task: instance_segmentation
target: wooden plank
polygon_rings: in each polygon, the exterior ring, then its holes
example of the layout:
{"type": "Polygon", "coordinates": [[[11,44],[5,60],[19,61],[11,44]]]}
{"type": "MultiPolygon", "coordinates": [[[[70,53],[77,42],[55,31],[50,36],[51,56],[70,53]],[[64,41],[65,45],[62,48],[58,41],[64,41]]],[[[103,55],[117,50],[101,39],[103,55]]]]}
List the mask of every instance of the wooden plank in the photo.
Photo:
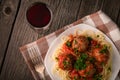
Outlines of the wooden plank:
{"type": "Polygon", "coordinates": [[[82,0],[81,6],[78,14],[78,19],[90,14],[95,12],[101,9],[102,5],[104,1],[105,0],[91,0],[93,1],[89,0],[82,0]]]}
{"type": "Polygon", "coordinates": [[[15,18],[18,6],[19,2],[19,0],[3,0],[0,4],[0,71],[1,73],[2,63],[2,62],[6,53],[5,53],[9,39],[10,33],[12,32],[11,29],[12,31],[12,26],[14,23],[15,18]]]}
{"type": "Polygon", "coordinates": [[[8,48],[5,60],[2,70],[0,77],[0,80],[33,80],[33,79],[32,75],[27,66],[19,50],[19,47],[27,43],[31,42],[35,40],[37,40],[38,36],[38,35],[35,31],[30,28],[31,27],[28,23],[26,19],[26,11],[31,2],[36,1],[34,0],[30,0],[32,1],[26,0],[22,0],[20,7],[20,9],[15,23],[13,31],[8,48]]]}
{"type": "Polygon", "coordinates": [[[117,18],[117,22],[119,29],[120,27],[120,6],[119,9],[119,13],[117,18]]]}
{"type": "MultiPolygon", "coordinates": [[[[39,0],[22,0],[20,10],[18,14],[17,19],[15,23],[14,29],[12,34],[11,39],[9,44],[7,53],[3,67],[0,78],[0,80],[19,80],[33,80],[33,78],[26,64],[25,63],[23,58],[19,50],[17,49],[21,46],[25,44],[35,40],[38,39],[38,34],[36,33],[31,29],[29,24],[27,23],[25,15],[25,11],[26,11],[28,6],[35,1],[35,2],[39,0]]],[[[52,22],[51,27],[48,32],[43,34],[47,34],[51,32],[56,30],[62,26],[70,23],[76,20],[77,11],[78,10],[80,1],[68,0],[67,1],[65,0],[48,0],[50,1],[44,0],[44,2],[50,5],[52,9],[54,17],[53,18],[53,24],[52,22]],[[74,10],[75,8],[76,10],[74,10]],[[75,12],[72,12],[73,11],[75,12]]],[[[42,35],[41,33],[40,36],[42,35]]]]}
{"type": "Polygon", "coordinates": [[[60,0],[57,1],[51,0],[50,3],[51,8],[53,12],[53,20],[49,30],[43,33],[45,35],[46,35],[63,27],[66,25],[67,25],[77,20],[76,16],[77,18],[77,16],[80,5],[80,4],[82,0],[60,0]],[[58,2],[59,1],[59,4],[58,2]]]}

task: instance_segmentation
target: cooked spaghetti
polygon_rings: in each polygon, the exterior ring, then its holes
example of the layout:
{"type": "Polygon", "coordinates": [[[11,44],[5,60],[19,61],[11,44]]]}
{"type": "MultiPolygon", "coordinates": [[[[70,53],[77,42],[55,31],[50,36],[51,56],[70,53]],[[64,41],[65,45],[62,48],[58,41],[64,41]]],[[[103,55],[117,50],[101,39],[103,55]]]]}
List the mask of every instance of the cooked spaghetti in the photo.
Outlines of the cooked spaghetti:
{"type": "Polygon", "coordinates": [[[102,33],[93,32],[93,31],[88,30],[86,31],[76,31],[75,34],[70,34],[69,36],[63,37],[63,43],[57,48],[53,57],[55,59],[56,63],[54,70],[54,72],[56,72],[61,76],[62,80],[108,80],[111,73],[111,45],[106,41],[104,35],[103,37],[102,33]]]}

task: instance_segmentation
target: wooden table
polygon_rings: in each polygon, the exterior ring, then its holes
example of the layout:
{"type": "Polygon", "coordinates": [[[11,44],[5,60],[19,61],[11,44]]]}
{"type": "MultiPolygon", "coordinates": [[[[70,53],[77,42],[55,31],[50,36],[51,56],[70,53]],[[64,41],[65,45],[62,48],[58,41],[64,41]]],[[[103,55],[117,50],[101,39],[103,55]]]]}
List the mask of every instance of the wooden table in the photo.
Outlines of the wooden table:
{"type": "Polygon", "coordinates": [[[0,0],[1,1],[0,6],[0,80],[34,80],[34,79],[23,58],[19,50],[19,47],[23,45],[31,42],[37,40],[37,39],[50,33],[57,30],[58,29],[79,19],[87,15],[95,12],[101,9],[102,10],[110,17],[111,17],[114,22],[116,22],[117,25],[120,26],[120,0],[0,0]],[[49,5],[50,5],[51,8],[53,12],[53,21],[48,32],[44,32],[40,34],[36,33],[33,29],[30,28],[30,26],[27,21],[25,16],[27,8],[33,3],[35,2],[39,2],[39,1],[43,2],[49,5]]]}

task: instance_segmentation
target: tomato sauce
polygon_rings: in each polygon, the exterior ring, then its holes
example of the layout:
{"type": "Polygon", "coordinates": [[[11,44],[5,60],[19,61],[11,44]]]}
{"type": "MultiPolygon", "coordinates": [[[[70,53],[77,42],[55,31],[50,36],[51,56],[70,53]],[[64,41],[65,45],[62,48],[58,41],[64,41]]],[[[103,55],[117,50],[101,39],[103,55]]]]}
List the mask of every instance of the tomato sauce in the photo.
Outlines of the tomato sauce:
{"type": "Polygon", "coordinates": [[[107,45],[103,45],[98,42],[98,41],[93,39],[89,37],[89,40],[87,37],[83,36],[74,36],[70,35],[70,39],[64,43],[62,47],[62,51],[63,53],[58,56],[58,64],[59,68],[62,68],[60,69],[65,70],[69,72],[69,78],[72,80],[95,80],[96,76],[101,75],[101,74],[103,70],[103,66],[106,65],[109,58],[109,52],[106,46],[107,45]]]}

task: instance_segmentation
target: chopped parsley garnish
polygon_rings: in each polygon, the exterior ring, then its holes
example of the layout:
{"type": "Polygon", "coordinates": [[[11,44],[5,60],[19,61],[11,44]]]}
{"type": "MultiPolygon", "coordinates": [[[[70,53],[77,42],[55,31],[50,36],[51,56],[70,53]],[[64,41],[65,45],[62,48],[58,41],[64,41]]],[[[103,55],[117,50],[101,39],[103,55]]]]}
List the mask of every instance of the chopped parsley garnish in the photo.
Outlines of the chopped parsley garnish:
{"type": "Polygon", "coordinates": [[[104,66],[105,64],[106,63],[102,62],[101,65],[104,66]]]}
{"type": "Polygon", "coordinates": [[[68,64],[69,66],[69,62],[65,60],[66,61],[63,61],[64,66],[65,68],[68,64]]]}
{"type": "Polygon", "coordinates": [[[102,49],[101,48],[100,53],[105,53],[109,50],[107,50],[107,46],[105,44],[102,49]]]}
{"type": "Polygon", "coordinates": [[[93,63],[95,62],[95,58],[91,57],[90,56],[89,60],[92,64],[93,63]]]}
{"type": "Polygon", "coordinates": [[[77,76],[75,76],[73,80],[79,80],[77,76]]]}
{"type": "Polygon", "coordinates": [[[89,71],[85,73],[87,74],[88,75],[92,72],[89,71]]]}
{"type": "Polygon", "coordinates": [[[100,45],[98,44],[94,47],[99,48],[100,45]]]}
{"type": "Polygon", "coordinates": [[[75,69],[80,70],[85,69],[87,67],[86,63],[85,63],[88,56],[87,54],[83,53],[81,55],[75,63],[74,66],[75,69]]]}
{"type": "Polygon", "coordinates": [[[74,48],[74,52],[77,52],[78,51],[77,48],[74,48]]]}
{"type": "Polygon", "coordinates": [[[109,68],[106,70],[111,71],[111,67],[107,67],[109,68]]]}
{"type": "Polygon", "coordinates": [[[81,58],[85,60],[86,58],[87,60],[88,55],[84,53],[81,55],[81,58]]]}
{"type": "Polygon", "coordinates": [[[75,54],[79,54],[79,52],[77,48],[74,48],[74,52],[75,54]]]}
{"type": "Polygon", "coordinates": [[[71,43],[72,42],[68,41],[66,42],[66,46],[71,47],[71,43]]]}
{"type": "Polygon", "coordinates": [[[95,75],[93,80],[102,80],[102,75],[98,74],[96,75],[95,75]]]}
{"type": "Polygon", "coordinates": [[[78,43],[75,39],[74,42],[74,44],[77,44],[78,43]]]}
{"type": "Polygon", "coordinates": [[[87,38],[89,42],[93,39],[92,38],[88,36],[87,38]]]}
{"type": "Polygon", "coordinates": [[[99,35],[96,36],[99,37],[99,35]]]}
{"type": "Polygon", "coordinates": [[[58,57],[55,57],[56,60],[59,60],[58,57]]]}

